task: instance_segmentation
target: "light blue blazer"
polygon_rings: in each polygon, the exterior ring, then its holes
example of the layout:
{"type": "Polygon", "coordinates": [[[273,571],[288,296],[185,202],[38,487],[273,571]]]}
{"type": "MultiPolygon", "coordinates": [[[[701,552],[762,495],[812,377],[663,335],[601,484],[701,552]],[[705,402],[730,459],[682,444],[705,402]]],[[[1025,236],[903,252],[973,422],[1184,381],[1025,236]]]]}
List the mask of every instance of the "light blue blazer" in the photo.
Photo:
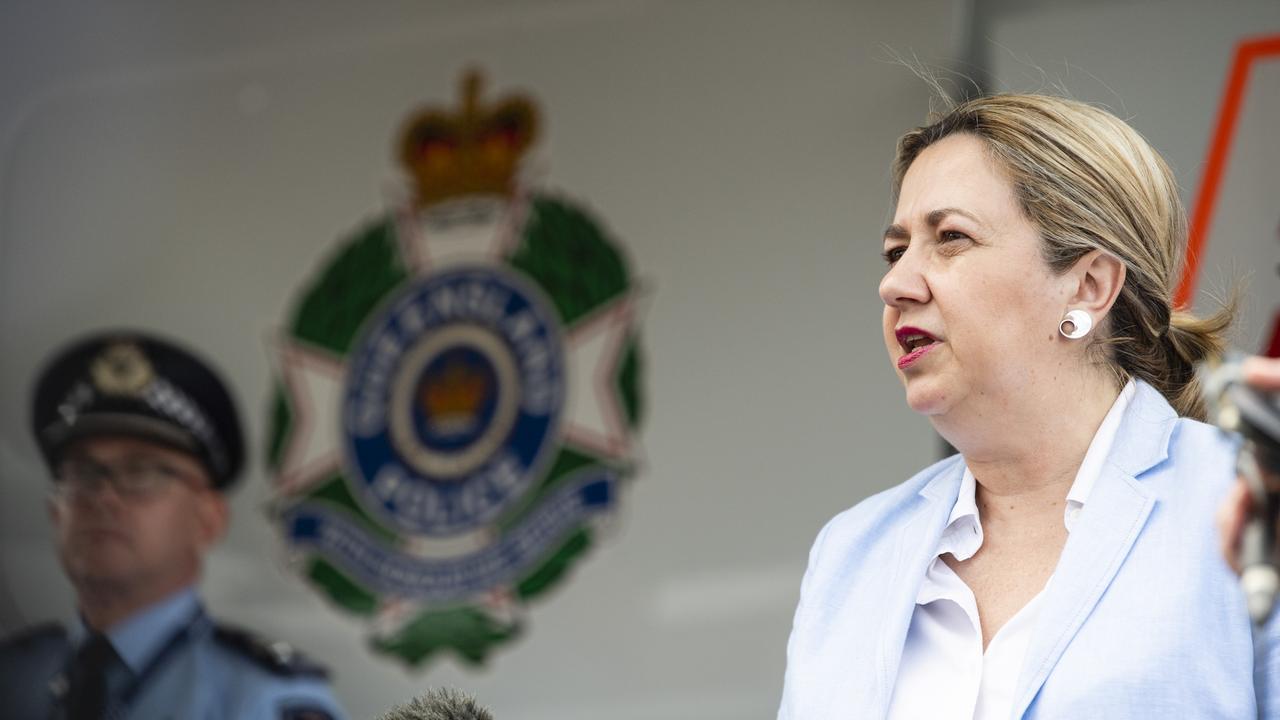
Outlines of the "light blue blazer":
{"type": "MultiPolygon", "coordinates": [[[[1158,391],[1139,381],[1104,467],[1068,539],[1045,594],[1019,679],[1012,718],[1128,719],[1137,718],[1256,718],[1251,629],[1241,592],[1220,554],[1213,514],[1233,479],[1236,443],[1208,425],[1179,417],[1158,391]]],[[[835,517],[823,528],[812,547],[789,642],[780,720],[886,717],[917,594],[956,499],[965,466],[959,455],[940,461],[904,483],[872,497],[835,517]]],[[[1274,621],[1268,628],[1270,647],[1263,674],[1268,692],[1266,717],[1280,717],[1280,642],[1274,621]]]]}

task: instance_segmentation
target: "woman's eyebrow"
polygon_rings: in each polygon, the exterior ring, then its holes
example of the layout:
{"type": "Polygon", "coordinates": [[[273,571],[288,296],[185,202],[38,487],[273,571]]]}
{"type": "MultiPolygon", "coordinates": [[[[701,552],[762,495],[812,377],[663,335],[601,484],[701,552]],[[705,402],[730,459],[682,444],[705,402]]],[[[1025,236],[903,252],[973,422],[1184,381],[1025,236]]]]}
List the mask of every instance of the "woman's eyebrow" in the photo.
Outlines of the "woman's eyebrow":
{"type": "Polygon", "coordinates": [[[985,228],[985,224],[975,215],[963,209],[954,207],[948,207],[931,211],[926,217],[926,221],[931,227],[935,227],[941,223],[948,215],[955,214],[960,215],[972,221],[985,228]]]}
{"type": "Polygon", "coordinates": [[[886,229],[884,233],[884,240],[910,240],[910,233],[903,226],[896,224],[891,224],[886,229]]]}
{"type": "MultiPolygon", "coordinates": [[[[962,216],[976,223],[985,230],[985,225],[977,216],[963,209],[954,207],[935,209],[925,216],[925,223],[931,227],[936,227],[948,216],[954,214],[962,216]]],[[[884,240],[909,240],[911,234],[904,226],[895,223],[888,226],[884,234],[884,240]]]]}

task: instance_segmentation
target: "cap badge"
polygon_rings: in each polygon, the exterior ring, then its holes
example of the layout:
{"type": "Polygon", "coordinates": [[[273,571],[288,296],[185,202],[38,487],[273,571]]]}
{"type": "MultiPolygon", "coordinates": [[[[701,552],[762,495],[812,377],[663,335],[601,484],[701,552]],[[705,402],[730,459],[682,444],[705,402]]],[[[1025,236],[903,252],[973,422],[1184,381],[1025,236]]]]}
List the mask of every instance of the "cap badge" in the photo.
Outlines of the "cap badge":
{"type": "Polygon", "coordinates": [[[90,372],[95,386],[100,392],[110,395],[136,395],[149,385],[154,376],[153,367],[141,349],[134,343],[122,342],[110,345],[95,359],[90,368],[90,372]]]}

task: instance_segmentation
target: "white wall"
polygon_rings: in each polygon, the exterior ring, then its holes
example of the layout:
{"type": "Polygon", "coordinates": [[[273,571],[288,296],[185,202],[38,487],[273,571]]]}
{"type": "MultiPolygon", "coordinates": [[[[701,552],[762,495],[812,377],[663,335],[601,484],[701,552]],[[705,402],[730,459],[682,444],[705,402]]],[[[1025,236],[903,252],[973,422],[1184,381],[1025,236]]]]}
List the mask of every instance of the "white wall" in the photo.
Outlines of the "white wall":
{"type": "Polygon", "coordinates": [[[235,495],[232,534],[212,556],[203,589],[214,613],[291,641],[334,666],[339,693],[356,717],[367,717],[436,683],[472,689],[503,718],[765,718],[773,715],[781,685],[785,643],[808,545],[827,517],[931,461],[937,449],[929,426],[906,411],[879,337],[879,234],[887,219],[887,166],[897,134],[923,119],[927,90],[879,46],[945,60],[951,38],[951,5],[944,0],[881,3],[633,2],[404,3],[361,11],[353,4],[278,3],[196,8],[47,4],[6,8],[0,53],[0,431],[0,565],[8,595],[0,625],[73,615],[71,594],[54,561],[42,508],[46,481],[26,426],[29,385],[42,357],[77,332],[123,323],[167,332],[205,349],[235,382],[260,461],[269,375],[266,340],[279,326],[295,292],[344,233],[382,207],[399,176],[389,157],[393,133],[409,111],[423,102],[453,103],[459,72],[470,62],[487,68],[493,93],[522,87],[540,101],[546,122],[545,183],[592,207],[631,251],[635,270],[654,290],[645,321],[646,466],[625,494],[617,530],[531,611],[527,633],[477,672],[447,661],[408,673],[364,651],[362,631],[277,568],[273,530],[265,520],[266,478],[256,462],[235,495]]]}

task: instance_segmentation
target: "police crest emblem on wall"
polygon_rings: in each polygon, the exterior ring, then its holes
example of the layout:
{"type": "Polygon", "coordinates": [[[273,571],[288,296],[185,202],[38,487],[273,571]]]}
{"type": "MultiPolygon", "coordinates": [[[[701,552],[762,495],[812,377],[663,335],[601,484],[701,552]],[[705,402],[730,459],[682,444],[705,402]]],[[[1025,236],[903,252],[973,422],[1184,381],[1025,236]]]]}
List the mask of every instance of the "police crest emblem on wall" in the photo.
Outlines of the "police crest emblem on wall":
{"type": "Polygon", "coordinates": [[[346,238],[301,292],[276,350],[279,372],[269,427],[269,459],[276,483],[271,513],[281,530],[294,568],[337,606],[369,620],[371,647],[415,666],[443,649],[474,663],[522,630],[527,602],[551,588],[592,544],[603,522],[615,511],[622,483],[635,470],[634,436],[641,414],[641,373],[635,285],[624,254],[589,213],[560,196],[537,190],[521,177],[521,162],[539,134],[539,112],[528,98],[516,95],[485,103],[480,74],[472,72],[463,79],[461,107],[454,111],[429,108],[410,116],[399,138],[398,155],[412,182],[412,194],[387,214],[346,238]]]}

